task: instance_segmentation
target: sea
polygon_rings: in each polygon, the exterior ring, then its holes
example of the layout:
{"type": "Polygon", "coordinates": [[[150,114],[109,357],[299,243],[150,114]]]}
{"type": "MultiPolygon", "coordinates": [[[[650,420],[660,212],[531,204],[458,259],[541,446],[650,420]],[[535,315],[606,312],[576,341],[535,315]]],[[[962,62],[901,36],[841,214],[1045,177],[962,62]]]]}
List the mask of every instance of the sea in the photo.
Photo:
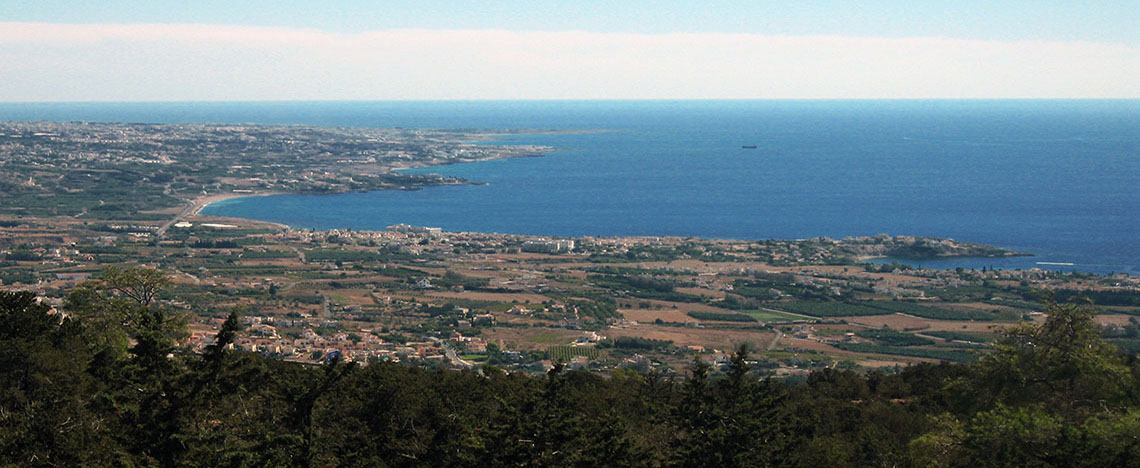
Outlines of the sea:
{"type": "Polygon", "coordinates": [[[837,238],[880,234],[930,236],[1000,246],[1032,254],[1028,257],[922,261],[885,258],[928,268],[1029,269],[1140,274],[1140,100],[690,100],[681,101],[463,101],[147,103],[0,103],[1,120],[68,120],[161,123],[207,122],[455,129],[557,131],[553,133],[511,133],[481,144],[538,144],[559,148],[543,156],[413,169],[408,172],[455,176],[485,184],[328,195],[287,195],[233,199],[209,205],[203,213],[276,222],[304,228],[378,230],[397,223],[441,227],[445,230],[562,236],[687,236],[739,239],[837,238]]]}

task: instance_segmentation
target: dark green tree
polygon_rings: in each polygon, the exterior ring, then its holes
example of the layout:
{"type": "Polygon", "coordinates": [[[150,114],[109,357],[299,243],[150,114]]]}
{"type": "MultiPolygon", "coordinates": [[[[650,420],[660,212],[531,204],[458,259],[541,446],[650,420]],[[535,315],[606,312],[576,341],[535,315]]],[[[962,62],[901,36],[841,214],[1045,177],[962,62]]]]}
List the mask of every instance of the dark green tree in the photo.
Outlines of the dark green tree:
{"type": "Polygon", "coordinates": [[[935,466],[1127,466],[1140,451],[1140,441],[1128,438],[1140,428],[1137,423],[1136,370],[1114,347],[1104,342],[1094,320],[1095,312],[1088,304],[1047,302],[1045,323],[1028,323],[1005,330],[994,352],[973,366],[968,374],[950,381],[946,390],[955,396],[950,398],[950,411],[931,417],[935,427],[911,443],[918,463],[935,466]]]}
{"type": "Polygon", "coordinates": [[[15,466],[72,466],[108,464],[117,457],[117,445],[101,430],[102,418],[89,411],[90,398],[100,385],[85,372],[89,356],[79,323],[54,311],[29,292],[0,292],[0,464],[15,466]]]}

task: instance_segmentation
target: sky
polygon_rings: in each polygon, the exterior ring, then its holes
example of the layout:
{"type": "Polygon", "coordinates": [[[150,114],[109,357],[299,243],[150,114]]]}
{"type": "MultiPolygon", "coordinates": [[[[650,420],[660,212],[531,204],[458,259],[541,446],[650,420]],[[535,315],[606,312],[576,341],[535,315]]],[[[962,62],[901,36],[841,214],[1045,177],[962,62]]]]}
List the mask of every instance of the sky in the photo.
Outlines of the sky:
{"type": "Polygon", "coordinates": [[[212,101],[452,99],[845,99],[960,98],[1140,98],[1140,2],[1107,0],[1093,2],[1039,1],[741,1],[466,1],[229,1],[199,0],[191,2],[0,0],[0,101],[212,101]]]}

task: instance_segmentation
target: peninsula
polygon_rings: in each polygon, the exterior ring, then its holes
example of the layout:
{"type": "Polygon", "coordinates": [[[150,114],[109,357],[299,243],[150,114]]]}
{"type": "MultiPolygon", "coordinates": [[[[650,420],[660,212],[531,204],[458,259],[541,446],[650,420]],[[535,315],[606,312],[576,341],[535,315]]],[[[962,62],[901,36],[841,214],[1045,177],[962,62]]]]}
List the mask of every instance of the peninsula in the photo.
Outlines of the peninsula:
{"type": "Polygon", "coordinates": [[[509,131],[452,131],[322,127],[278,125],[135,124],[75,122],[0,122],[0,192],[5,198],[0,214],[35,216],[69,215],[79,219],[125,219],[148,220],[166,216],[153,212],[183,205],[193,210],[198,199],[270,193],[331,193],[392,189],[418,189],[425,186],[471,183],[463,180],[432,175],[409,175],[393,169],[540,155],[555,148],[529,145],[477,145],[509,131]]]}

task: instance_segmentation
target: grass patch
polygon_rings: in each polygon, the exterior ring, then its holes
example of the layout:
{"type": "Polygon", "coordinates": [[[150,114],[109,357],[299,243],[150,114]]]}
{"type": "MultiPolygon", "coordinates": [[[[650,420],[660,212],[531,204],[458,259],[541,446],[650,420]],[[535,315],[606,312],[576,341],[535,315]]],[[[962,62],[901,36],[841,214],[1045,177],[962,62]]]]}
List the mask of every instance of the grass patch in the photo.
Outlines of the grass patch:
{"type": "Polygon", "coordinates": [[[1140,340],[1128,339],[1120,339],[1116,340],[1107,340],[1112,344],[1122,351],[1133,354],[1140,354],[1140,340]]]}
{"type": "Polygon", "coordinates": [[[950,349],[932,349],[899,347],[858,343],[835,343],[834,347],[844,350],[854,352],[877,354],[927,358],[956,362],[973,362],[979,358],[976,354],[966,351],[950,349]]]}
{"type": "Polygon", "coordinates": [[[911,334],[888,329],[871,329],[869,330],[859,330],[855,332],[857,336],[873,340],[881,344],[889,346],[919,346],[932,345],[936,342],[932,340],[911,334]]]}
{"type": "Polygon", "coordinates": [[[998,336],[994,334],[973,332],[951,331],[924,331],[922,334],[939,338],[951,341],[964,341],[976,343],[988,343],[994,340],[998,336]]]}
{"type": "Polygon", "coordinates": [[[566,340],[566,338],[557,334],[546,332],[538,332],[528,336],[528,339],[536,343],[546,344],[551,345],[566,340]]]}
{"type": "Polygon", "coordinates": [[[805,301],[776,304],[774,307],[790,312],[819,317],[865,316],[874,315],[886,315],[894,313],[881,308],[872,307],[863,303],[845,302],[826,302],[805,301]]]}
{"type": "Polygon", "coordinates": [[[759,321],[768,322],[787,322],[800,320],[804,320],[804,317],[777,311],[757,310],[753,311],[743,311],[743,313],[759,321]]]}

